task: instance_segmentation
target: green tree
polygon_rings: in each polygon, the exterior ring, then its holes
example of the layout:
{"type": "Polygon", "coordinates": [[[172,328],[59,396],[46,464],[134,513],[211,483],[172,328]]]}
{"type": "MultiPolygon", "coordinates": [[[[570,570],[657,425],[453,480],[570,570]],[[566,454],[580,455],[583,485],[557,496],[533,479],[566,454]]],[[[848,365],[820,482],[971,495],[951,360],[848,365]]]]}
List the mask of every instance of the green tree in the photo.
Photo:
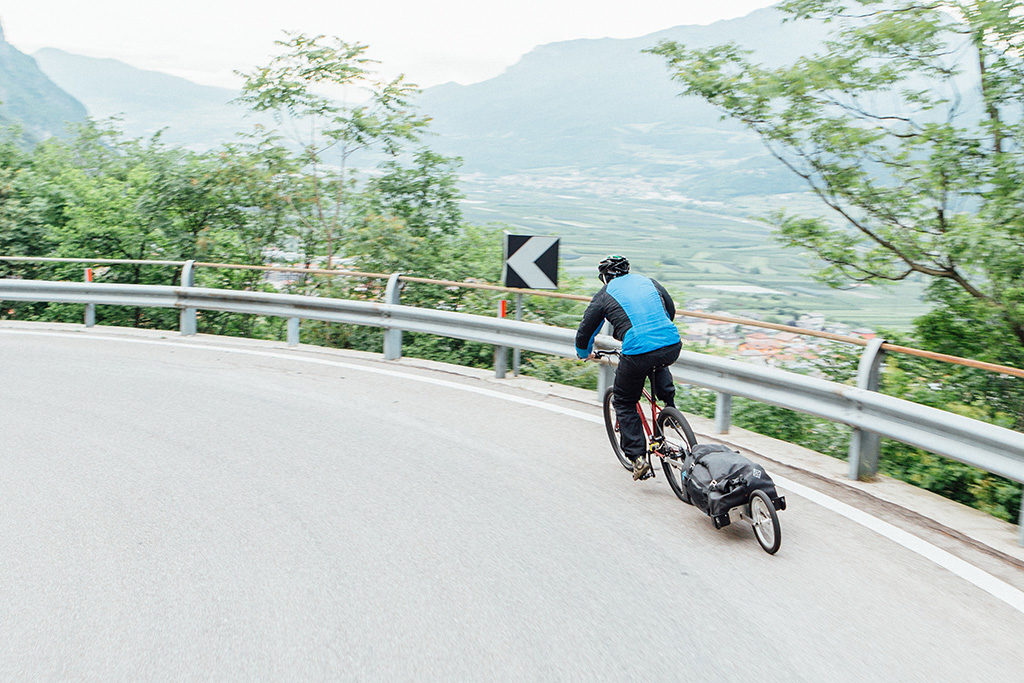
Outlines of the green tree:
{"type": "MultiPolygon", "coordinates": [[[[0,130],[0,254],[29,256],[46,254],[54,245],[48,234],[47,225],[52,218],[54,202],[42,191],[41,180],[33,168],[31,155],[21,150],[18,144],[20,134],[16,129],[0,130]]],[[[0,276],[6,276],[13,268],[8,262],[0,262],[0,276]]]]}
{"type": "Polygon", "coordinates": [[[379,272],[391,272],[397,270],[442,279],[480,277],[481,273],[466,272],[464,267],[471,259],[451,259],[452,241],[463,234],[464,228],[456,172],[459,161],[424,149],[416,154],[410,167],[404,167],[397,161],[389,161],[381,165],[382,175],[370,179],[357,197],[353,198],[352,225],[344,239],[345,250],[361,269],[379,272]]]}
{"type": "Polygon", "coordinates": [[[308,213],[308,202],[302,191],[303,182],[299,173],[301,164],[275,135],[263,132],[244,136],[215,152],[207,162],[202,182],[213,187],[213,199],[219,210],[214,216],[221,234],[213,246],[219,257],[234,263],[263,264],[266,249],[280,246],[280,242],[303,235],[302,220],[308,213]]]}
{"type": "Polygon", "coordinates": [[[323,36],[288,33],[286,39],[275,43],[285,51],[251,73],[239,73],[246,79],[239,100],[257,112],[271,112],[282,127],[303,150],[303,159],[312,188],[315,225],[325,236],[327,266],[331,267],[337,237],[344,227],[350,182],[347,172],[353,154],[373,148],[392,155],[397,154],[405,143],[416,140],[428,119],[413,112],[409,100],[417,89],[401,76],[391,80],[381,80],[371,69],[376,62],[365,55],[368,46],[323,36]],[[323,92],[335,92],[344,99],[340,101],[323,92]]]}
{"type": "Polygon", "coordinates": [[[665,58],[684,94],[701,97],[760,136],[773,155],[800,177],[833,212],[834,221],[778,213],[771,219],[784,243],[809,250],[825,262],[819,276],[834,285],[858,281],[899,281],[912,275],[928,279],[927,296],[937,311],[918,328],[924,340],[957,352],[965,336],[987,340],[981,357],[1019,364],[1024,360],[1024,152],[1024,18],[1018,0],[788,0],[778,6],[794,21],[828,21],[836,28],[823,50],[784,67],[770,68],[750,62],[749,53],[734,44],[695,50],[674,42],[663,42],[650,51],[665,58]],[[957,336],[929,334],[929,326],[941,317],[957,320],[957,336]]]}
{"type": "Polygon", "coordinates": [[[412,165],[404,168],[398,161],[390,160],[381,165],[384,174],[367,182],[367,211],[383,215],[392,215],[405,221],[412,233],[418,236],[439,235],[454,235],[460,228],[463,219],[459,202],[464,196],[457,186],[457,172],[461,159],[441,155],[428,149],[421,149],[414,156],[412,165]]]}

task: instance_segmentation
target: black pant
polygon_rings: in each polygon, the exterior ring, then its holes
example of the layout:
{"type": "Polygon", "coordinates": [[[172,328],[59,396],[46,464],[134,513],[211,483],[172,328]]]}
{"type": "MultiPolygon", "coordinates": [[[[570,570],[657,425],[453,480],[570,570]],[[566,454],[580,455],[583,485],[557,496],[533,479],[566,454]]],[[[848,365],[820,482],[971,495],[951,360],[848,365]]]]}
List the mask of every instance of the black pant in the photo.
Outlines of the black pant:
{"type": "Polygon", "coordinates": [[[620,444],[623,451],[630,459],[635,459],[645,453],[646,447],[642,423],[636,405],[641,398],[647,376],[654,372],[654,390],[655,398],[670,406],[674,405],[674,384],[668,367],[678,359],[682,343],[677,343],[645,353],[636,355],[622,355],[615,375],[612,400],[620,429],[620,444]]]}

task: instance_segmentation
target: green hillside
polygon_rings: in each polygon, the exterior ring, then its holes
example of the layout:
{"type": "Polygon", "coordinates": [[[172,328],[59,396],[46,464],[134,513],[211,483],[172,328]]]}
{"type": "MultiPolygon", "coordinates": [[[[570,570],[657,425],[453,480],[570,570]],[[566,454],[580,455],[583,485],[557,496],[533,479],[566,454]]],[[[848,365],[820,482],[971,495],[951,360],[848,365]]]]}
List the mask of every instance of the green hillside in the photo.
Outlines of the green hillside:
{"type": "Polygon", "coordinates": [[[5,41],[3,31],[0,26],[0,126],[17,125],[21,127],[24,141],[28,144],[56,135],[66,135],[67,124],[84,121],[86,114],[85,107],[51,81],[40,69],[35,61],[5,41]]]}

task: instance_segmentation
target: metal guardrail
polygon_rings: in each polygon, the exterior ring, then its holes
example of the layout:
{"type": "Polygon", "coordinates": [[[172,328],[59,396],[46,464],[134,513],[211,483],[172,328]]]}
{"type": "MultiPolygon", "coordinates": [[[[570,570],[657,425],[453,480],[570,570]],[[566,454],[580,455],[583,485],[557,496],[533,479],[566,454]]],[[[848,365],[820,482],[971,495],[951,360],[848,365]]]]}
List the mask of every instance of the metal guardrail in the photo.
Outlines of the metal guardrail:
{"type": "MultiPolygon", "coordinates": [[[[515,346],[545,354],[575,357],[573,330],[512,320],[384,303],[285,294],[185,287],[0,279],[0,300],[17,301],[32,301],[167,308],[178,308],[184,316],[197,309],[281,317],[291,320],[307,319],[379,327],[391,330],[426,333],[502,346],[515,346]]],[[[187,324],[183,326],[183,334],[194,334],[195,326],[187,324]]],[[[298,343],[297,337],[288,340],[293,345],[298,343]]]]}
{"type": "MultiPolygon", "coordinates": [[[[388,280],[395,274],[333,269],[318,269],[299,266],[271,266],[209,262],[90,258],[0,256],[0,261],[20,263],[74,263],[96,265],[157,265],[182,267],[183,285],[186,278],[194,279],[194,268],[206,268],[296,273],[334,277],[352,277],[388,280]]],[[[862,338],[733,316],[678,309],[676,318],[690,318],[711,320],[745,326],[786,332],[865,347],[872,341],[862,338]]],[[[440,280],[399,274],[400,283],[415,283],[501,292],[515,295],[517,304],[516,309],[521,310],[522,296],[535,296],[587,302],[591,297],[550,291],[513,288],[482,282],[440,280]]],[[[903,354],[1023,378],[1023,369],[883,342],[880,351],[903,354]]]]}
{"type": "MultiPolygon", "coordinates": [[[[1024,434],[880,393],[870,387],[872,376],[877,377],[882,341],[874,339],[861,363],[858,387],[850,386],[774,368],[686,351],[671,369],[676,380],[718,391],[720,396],[741,396],[850,425],[856,429],[851,450],[866,448],[858,440],[888,437],[1024,483],[1024,434]]],[[[309,319],[385,328],[384,357],[392,359],[400,357],[402,331],[424,333],[566,357],[575,357],[575,330],[499,318],[399,305],[399,274],[390,277],[384,303],[269,293],[187,287],[64,282],[0,279],[0,300],[175,308],[182,311],[182,333],[195,334],[195,311],[199,309],[288,318],[288,343],[298,344],[298,320],[309,319]]],[[[618,345],[611,337],[599,336],[598,344],[605,349],[618,345]]],[[[864,476],[864,470],[852,469],[851,476],[864,476]]],[[[1024,523],[1020,541],[1024,545],[1024,523]]]]}

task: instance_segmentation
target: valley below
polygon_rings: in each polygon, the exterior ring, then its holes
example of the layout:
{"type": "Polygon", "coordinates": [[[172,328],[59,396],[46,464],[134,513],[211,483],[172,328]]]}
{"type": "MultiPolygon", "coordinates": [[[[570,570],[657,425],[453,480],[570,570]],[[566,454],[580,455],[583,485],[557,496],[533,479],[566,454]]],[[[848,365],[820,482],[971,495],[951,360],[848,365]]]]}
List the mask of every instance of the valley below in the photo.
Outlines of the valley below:
{"type": "Polygon", "coordinates": [[[734,196],[720,202],[686,197],[685,190],[668,178],[584,175],[567,169],[557,174],[523,173],[497,176],[463,175],[461,187],[466,196],[462,208],[469,221],[485,225],[500,225],[513,233],[555,235],[561,238],[560,259],[566,275],[580,277],[596,291],[595,264],[605,255],[618,252],[628,257],[637,271],[662,281],[679,303],[700,300],[703,307],[785,323],[811,311],[822,314],[828,320],[858,327],[909,330],[913,319],[927,310],[921,299],[923,284],[911,281],[893,285],[864,285],[838,290],[813,280],[811,274],[817,264],[812,256],[777,243],[770,226],[758,218],[780,208],[811,215],[822,212],[809,194],[734,196]]]}

